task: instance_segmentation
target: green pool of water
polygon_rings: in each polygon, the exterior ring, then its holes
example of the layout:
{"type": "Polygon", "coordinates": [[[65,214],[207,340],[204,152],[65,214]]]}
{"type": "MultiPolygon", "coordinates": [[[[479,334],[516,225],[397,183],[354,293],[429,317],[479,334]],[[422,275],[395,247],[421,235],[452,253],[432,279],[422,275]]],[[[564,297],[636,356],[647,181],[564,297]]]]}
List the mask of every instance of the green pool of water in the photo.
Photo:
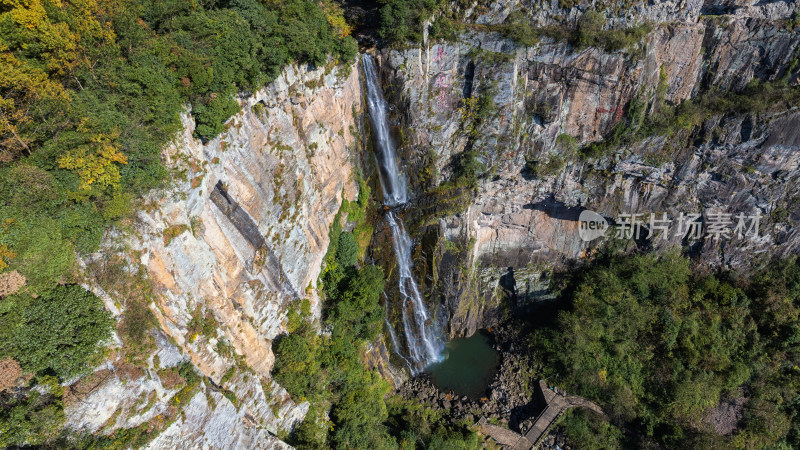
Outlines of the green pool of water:
{"type": "Polygon", "coordinates": [[[477,331],[472,337],[453,340],[447,344],[443,361],[430,365],[426,370],[430,375],[433,382],[440,390],[451,390],[460,395],[465,395],[474,400],[478,400],[485,395],[485,391],[499,364],[499,355],[491,346],[489,339],[486,335],[477,331]]]}

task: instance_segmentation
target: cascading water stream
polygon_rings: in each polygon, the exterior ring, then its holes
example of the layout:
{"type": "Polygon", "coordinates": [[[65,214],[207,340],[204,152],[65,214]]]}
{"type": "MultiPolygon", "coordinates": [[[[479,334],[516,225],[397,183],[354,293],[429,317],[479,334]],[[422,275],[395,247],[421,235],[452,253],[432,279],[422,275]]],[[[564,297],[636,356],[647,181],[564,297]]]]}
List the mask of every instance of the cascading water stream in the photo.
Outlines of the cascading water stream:
{"type": "MultiPolygon", "coordinates": [[[[393,351],[403,358],[403,359],[410,368],[412,366],[411,362],[402,354],[399,341],[395,332],[394,328],[388,319],[388,313],[384,318],[386,324],[389,331],[392,344],[393,351]]],[[[388,298],[384,291],[385,303],[385,311],[389,310],[388,302],[388,298]]]]}
{"type": "MultiPolygon", "coordinates": [[[[429,364],[440,360],[444,345],[440,330],[435,320],[431,320],[411,270],[411,249],[412,243],[403,225],[402,220],[390,211],[386,217],[392,233],[399,274],[398,286],[402,301],[402,318],[408,355],[403,357],[409,364],[412,374],[416,374],[429,364]]],[[[376,155],[378,162],[381,184],[384,192],[384,201],[387,206],[398,206],[407,202],[408,198],[407,186],[405,178],[398,168],[395,146],[390,134],[387,116],[388,105],[383,96],[379,81],[370,55],[364,54],[362,58],[366,81],[369,114],[376,141],[376,155]]],[[[397,340],[392,329],[393,341],[397,340]]]]}
{"type": "Polygon", "coordinates": [[[387,117],[388,105],[383,96],[379,81],[370,55],[364,54],[362,59],[366,78],[368,107],[370,119],[377,144],[377,157],[380,175],[380,179],[384,194],[384,203],[389,206],[394,206],[406,203],[407,199],[407,185],[404,177],[397,165],[395,145],[390,135],[387,117]]]}
{"type": "Polygon", "coordinates": [[[430,320],[417,284],[414,279],[411,270],[411,242],[402,224],[389,211],[387,218],[394,238],[393,245],[397,257],[399,273],[399,290],[403,300],[402,311],[402,316],[410,353],[411,360],[423,367],[429,363],[439,360],[441,349],[441,345],[436,337],[437,333],[436,327],[430,320]],[[412,336],[413,340],[409,338],[409,330],[416,331],[416,336],[412,336]]]}

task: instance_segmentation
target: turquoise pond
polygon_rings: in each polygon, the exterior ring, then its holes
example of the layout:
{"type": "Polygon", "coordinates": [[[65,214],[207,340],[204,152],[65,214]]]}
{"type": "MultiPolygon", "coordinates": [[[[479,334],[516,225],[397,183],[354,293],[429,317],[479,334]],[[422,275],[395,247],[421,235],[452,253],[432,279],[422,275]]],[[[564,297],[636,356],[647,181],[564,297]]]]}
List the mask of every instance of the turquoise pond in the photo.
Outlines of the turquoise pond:
{"type": "Polygon", "coordinates": [[[425,372],[429,373],[434,384],[441,390],[450,390],[460,395],[465,395],[474,400],[478,400],[485,395],[485,391],[497,369],[499,361],[499,355],[491,346],[490,338],[481,332],[476,332],[473,336],[454,340],[448,343],[444,352],[444,359],[427,367],[425,372]]]}

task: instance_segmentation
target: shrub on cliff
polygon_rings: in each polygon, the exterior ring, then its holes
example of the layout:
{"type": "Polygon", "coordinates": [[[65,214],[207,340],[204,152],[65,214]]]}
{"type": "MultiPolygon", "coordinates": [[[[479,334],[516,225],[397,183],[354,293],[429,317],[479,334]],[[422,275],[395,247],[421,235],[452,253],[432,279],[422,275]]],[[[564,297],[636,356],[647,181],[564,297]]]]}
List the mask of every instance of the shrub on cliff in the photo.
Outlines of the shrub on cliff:
{"type": "Polygon", "coordinates": [[[90,292],[77,285],[65,285],[55,287],[43,293],[37,298],[18,301],[16,308],[24,307],[20,314],[21,321],[16,327],[13,339],[13,355],[27,372],[52,373],[64,380],[83,373],[90,369],[89,364],[98,353],[98,344],[110,337],[113,321],[99,298],[90,292]]]}
{"type": "Polygon", "coordinates": [[[641,24],[630,27],[604,30],[605,17],[602,13],[592,10],[587,11],[580,17],[576,26],[572,27],[566,24],[537,27],[530,18],[531,13],[524,10],[519,10],[511,12],[505,22],[496,27],[502,34],[524,47],[532,47],[539,43],[541,37],[546,37],[560,41],[566,41],[580,50],[590,46],[602,49],[608,52],[624,51],[636,57],[641,56],[640,48],[646,36],[651,31],[651,26],[647,24],[641,24]]]}
{"type": "Polygon", "coordinates": [[[429,32],[430,38],[434,40],[441,40],[453,42],[457,41],[459,33],[463,31],[464,27],[460,23],[444,14],[439,14],[431,25],[429,32]]]}
{"type": "Polygon", "coordinates": [[[518,10],[510,13],[505,22],[501,27],[500,30],[504,35],[513,40],[518,44],[525,47],[534,47],[539,41],[539,32],[534,26],[526,13],[518,10]]]}
{"type": "Polygon", "coordinates": [[[669,106],[659,98],[659,91],[666,89],[665,76],[662,71],[654,100],[656,106],[651,114],[647,113],[648,99],[642,94],[635,96],[627,105],[625,115],[601,141],[591,143],[580,150],[581,155],[587,158],[595,158],[602,157],[621,147],[635,143],[649,136],[656,135],[671,137],[682,131],[691,131],[700,126],[707,120],[717,115],[740,114],[761,114],[770,111],[790,108],[800,100],[800,88],[796,86],[789,86],[785,78],[770,82],[754,78],[739,92],[724,90],[714,86],[702,92],[693,99],[689,99],[676,106],[669,106]]]}
{"type": "Polygon", "coordinates": [[[590,47],[595,47],[603,49],[610,52],[624,50],[633,51],[636,46],[643,43],[644,38],[651,29],[650,25],[644,24],[622,29],[613,29],[605,30],[604,25],[606,21],[605,16],[597,11],[589,10],[584,13],[579,20],[577,26],[569,41],[579,49],[590,47]]]}

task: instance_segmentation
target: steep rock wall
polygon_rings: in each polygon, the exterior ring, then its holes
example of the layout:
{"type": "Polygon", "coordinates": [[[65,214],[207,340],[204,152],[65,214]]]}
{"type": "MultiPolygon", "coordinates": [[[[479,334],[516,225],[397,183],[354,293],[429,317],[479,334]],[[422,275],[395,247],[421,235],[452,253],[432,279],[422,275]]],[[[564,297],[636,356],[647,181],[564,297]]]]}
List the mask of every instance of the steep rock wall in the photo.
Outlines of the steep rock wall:
{"type": "Polygon", "coordinates": [[[172,337],[198,354],[198,367],[220,377],[227,366],[203,348],[207,343],[189,344],[184,330],[196,306],[207,308],[225,329],[225,335],[256,371],[268,374],[273,361],[268,341],[285,330],[282,323],[288,302],[309,296],[316,302],[315,284],[328,243],[328,228],[344,196],[351,199],[358,195],[353,176],[354,144],[357,137],[355,111],[361,111],[361,92],[356,69],[347,80],[338,81],[336,72],[324,73],[322,68],[314,73],[288,71],[271,85],[245,101],[244,113],[233,118],[226,133],[205,145],[191,137],[192,127],[188,122],[181,141],[175,145],[180,158],[188,158],[187,180],[179,187],[180,199],[163,201],[154,212],[143,217],[147,234],[141,242],[142,261],[162,295],[159,320],[172,337]],[[177,226],[185,231],[168,240],[164,236],[177,226]]]}
{"type": "MultiPolygon", "coordinates": [[[[99,369],[96,383],[66,409],[71,428],[102,433],[160,420],[161,414],[177,407],[183,412],[150,444],[150,448],[281,448],[286,446],[274,435],[292,428],[306,414],[308,403],[295,404],[284,389],[270,378],[274,359],[270,341],[285,330],[285,316],[291,301],[310,298],[315,315],[320,314],[315,285],[328,244],[328,230],[344,198],[356,199],[358,186],[353,177],[361,147],[361,81],[356,65],[344,67],[331,65],[315,69],[290,66],[269,86],[240,100],[243,110],[229,121],[225,133],[208,143],[193,138],[194,123],[188,114],[183,115],[184,129],[164,154],[176,180],[168,192],[152,193],[131,235],[115,236],[128,251],[134,266],[144,267],[153,286],[155,301],[151,306],[162,329],[156,332],[157,351],[147,359],[147,369],[124,374],[109,361],[99,369]],[[159,375],[159,369],[171,367],[189,359],[210,382],[203,382],[198,392],[179,406],[173,398],[178,391],[159,375]]],[[[119,314],[119,302],[92,285],[115,313],[119,314]]]]}
{"type": "MultiPolygon", "coordinates": [[[[559,134],[569,134],[582,145],[602,139],[627,113],[633,98],[653,99],[659,83],[664,83],[664,99],[674,106],[713,86],[723,89],[742,89],[754,76],[766,82],[784,78],[796,86],[800,36],[783,25],[797,8],[797,2],[750,3],[648,2],[615,16],[611,6],[607,23],[654,22],[642,57],[590,48],[582,50],[546,38],[532,48],[522,48],[494,31],[466,31],[455,43],[427,43],[420,48],[382,51],[381,69],[392,100],[399,108],[405,145],[400,149],[415,173],[434,173],[434,182],[412,177],[416,196],[422,197],[451,176],[455,161],[468,145],[477,150],[478,160],[486,166],[476,196],[462,214],[441,218],[436,230],[440,263],[420,276],[435,280],[430,301],[444,301],[450,311],[450,335],[470,334],[530,300],[547,298],[547,281],[553,269],[586,256],[590,247],[577,236],[577,215],[586,207],[612,219],[621,213],[666,212],[671,216],[717,208],[730,213],[763,214],[762,239],[719,242],[703,240],[687,244],[698,262],[715,267],[743,267],[771,255],[789,255],[800,247],[797,198],[800,149],[797,144],[798,109],[760,115],[740,114],[712,117],[692,134],[679,133],[670,140],[655,136],[603,158],[587,161],[562,153],[556,144],[559,134]],[[471,137],[466,136],[462,97],[489,91],[495,107],[471,137]],[[567,163],[555,173],[533,176],[524,170],[527,159],[545,161],[562,156],[567,163]],[[448,256],[463,259],[459,264],[447,263],[448,256]],[[717,10],[718,18],[702,15],[717,10]]],[[[588,4],[570,11],[533,7],[531,16],[542,25],[575,21],[588,4]]],[[[500,23],[517,4],[503,1],[466,13],[480,23],[500,23]]],[[[668,240],[652,243],[659,249],[687,243],[672,235],[668,240]]],[[[418,239],[429,231],[415,230],[418,239]]]]}

